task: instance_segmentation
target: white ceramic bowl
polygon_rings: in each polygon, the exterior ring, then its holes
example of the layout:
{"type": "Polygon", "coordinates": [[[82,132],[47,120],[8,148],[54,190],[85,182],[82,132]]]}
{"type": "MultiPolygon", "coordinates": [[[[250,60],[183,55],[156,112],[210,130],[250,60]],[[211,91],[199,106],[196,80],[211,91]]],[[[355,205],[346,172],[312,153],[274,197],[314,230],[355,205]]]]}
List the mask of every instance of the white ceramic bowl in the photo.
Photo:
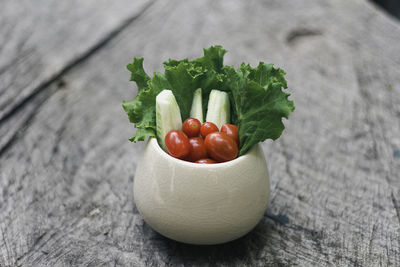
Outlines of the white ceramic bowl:
{"type": "Polygon", "coordinates": [[[270,193],[269,178],[266,162],[261,147],[257,145],[245,155],[229,162],[214,164],[197,164],[176,159],[169,155],[161,149],[155,138],[151,138],[147,144],[142,159],[137,167],[134,182],[134,197],[136,205],[143,218],[154,230],[167,237],[181,242],[193,244],[215,244],[227,242],[243,236],[256,226],[261,219],[267,207],[270,193]]]}

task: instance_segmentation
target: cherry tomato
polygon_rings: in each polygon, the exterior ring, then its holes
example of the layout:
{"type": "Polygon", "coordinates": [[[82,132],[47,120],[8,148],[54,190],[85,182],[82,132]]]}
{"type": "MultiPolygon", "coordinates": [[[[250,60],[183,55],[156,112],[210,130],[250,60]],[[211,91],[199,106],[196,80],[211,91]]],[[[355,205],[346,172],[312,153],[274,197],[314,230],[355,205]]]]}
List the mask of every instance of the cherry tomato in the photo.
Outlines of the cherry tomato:
{"type": "Polygon", "coordinates": [[[222,162],[229,161],[236,158],[238,154],[238,146],[234,140],[225,133],[221,132],[214,132],[207,135],[205,139],[205,144],[207,152],[210,157],[218,162],[222,162]]]}
{"type": "Polygon", "coordinates": [[[183,159],[189,155],[190,149],[190,144],[189,139],[186,135],[186,134],[181,131],[177,130],[170,130],[172,131],[168,132],[165,138],[165,143],[168,153],[172,156],[176,158],[183,159]]]}
{"type": "Polygon", "coordinates": [[[195,118],[189,118],[185,120],[182,127],[183,132],[189,137],[196,137],[199,135],[200,131],[201,124],[199,120],[195,118]]]}
{"type": "Polygon", "coordinates": [[[221,128],[221,132],[223,132],[225,133],[234,140],[237,144],[239,147],[239,140],[238,131],[238,127],[236,125],[230,124],[224,124],[221,128]]]}
{"type": "Polygon", "coordinates": [[[204,122],[200,129],[200,133],[203,138],[206,138],[207,135],[213,132],[217,132],[219,131],[217,126],[214,123],[210,122],[204,122]]]}
{"type": "Polygon", "coordinates": [[[189,138],[190,147],[190,151],[188,156],[186,159],[193,162],[207,157],[206,147],[205,147],[203,139],[199,137],[191,137],[193,138],[189,138]]]}
{"type": "Polygon", "coordinates": [[[196,161],[195,162],[195,163],[204,164],[209,164],[218,163],[214,160],[209,158],[202,158],[204,159],[200,159],[196,161]]]}

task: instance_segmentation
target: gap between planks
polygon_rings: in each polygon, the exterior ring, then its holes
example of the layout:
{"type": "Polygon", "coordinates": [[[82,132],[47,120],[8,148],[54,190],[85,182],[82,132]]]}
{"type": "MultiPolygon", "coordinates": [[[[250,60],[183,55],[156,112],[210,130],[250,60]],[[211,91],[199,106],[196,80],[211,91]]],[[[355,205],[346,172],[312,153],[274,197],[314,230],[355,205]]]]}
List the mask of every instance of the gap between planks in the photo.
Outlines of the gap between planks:
{"type": "Polygon", "coordinates": [[[12,118],[14,114],[25,107],[28,103],[37,98],[39,98],[38,104],[34,107],[18,129],[4,142],[0,148],[0,157],[12,146],[14,142],[21,133],[21,130],[34,119],[34,115],[42,104],[58,90],[58,88],[49,92],[50,86],[54,83],[62,80],[61,77],[90,58],[102,48],[106,46],[109,42],[119,35],[121,32],[132,24],[150,8],[157,0],[153,0],[146,4],[141,12],[135,15],[130,17],[121,23],[122,24],[111,31],[102,39],[80,56],[73,60],[48,80],[44,82],[33,90],[31,94],[30,94],[19,103],[8,110],[6,109],[0,116],[0,125],[4,124],[4,122],[12,118]],[[49,91],[47,95],[40,94],[45,91],[49,91]]]}

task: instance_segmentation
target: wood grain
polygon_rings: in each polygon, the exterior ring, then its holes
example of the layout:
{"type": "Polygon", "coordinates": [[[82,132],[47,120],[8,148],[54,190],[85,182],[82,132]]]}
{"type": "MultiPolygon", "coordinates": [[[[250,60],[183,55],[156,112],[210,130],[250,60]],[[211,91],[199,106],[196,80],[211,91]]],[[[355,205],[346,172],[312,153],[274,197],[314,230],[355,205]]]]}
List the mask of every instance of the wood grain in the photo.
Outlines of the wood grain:
{"type": "MultiPolygon", "coordinates": [[[[112,4],[106,1],[87,1],[83,3],[76,1],[65,3],[55,3],[45,0],[33,3],[29,1],[18,2],[12,1],[3,1],[1,5],[0,32],[0,121],[6,121],[20,106],[30,102],[33,95],[38,94],[53,82],[58,80],[61,75],[94,53],[116,34],[134,20],[151,2],[146,0],[134,1],[119,1],[112,4]]],[[[0,151],[11,141],[19,128],[23,127],[25,121],[29,119],[29,112],[25,112],[19,121],[13,119],[10,126],[0,128],[0,151]]]]}
{"type": "MultiPolygon", "coordinates": [[[[62,87],[58,81],[51,82],[42,93],[32,97],[35,108],[28,122],[0,154],[0,266],[64,265],[117,266],[399,266],[400,263],[400,97],[400,25],[367,2],[339,0],[331,3],[314,0],[290,2],[264,0],[244,2],[238,1],[157,1],[111,40],[84,60],[61,75],[62,87]],[[189,246],[166,239],[153,231],[143,222],[133,203],[132,186],[136,165],[144,144],[131,144],[127,140],[134,131],[121,108],[121,99],[131,99],[136,93],[134,85],[128,82],[129,75],[124,66],[135,56],[144,56],[147,71],[161,70],[161,64],[165,59],[201,56],[201,49],[211,44],[222,44],[229,52],[224,63],[238,65],[243,61],[255,64],[259,61],[272,62],[286,70],[291,96],[297,108],[286,124],[286,130],[278,141],[264,143],[264,149],[270,170],[272,194],[269,209],[256,229],[242,239],[221,246],[189,246]]],[[[7,126],[20,119],[20,115],[31,108],[27,103],[7,119],[7,126]]]]}

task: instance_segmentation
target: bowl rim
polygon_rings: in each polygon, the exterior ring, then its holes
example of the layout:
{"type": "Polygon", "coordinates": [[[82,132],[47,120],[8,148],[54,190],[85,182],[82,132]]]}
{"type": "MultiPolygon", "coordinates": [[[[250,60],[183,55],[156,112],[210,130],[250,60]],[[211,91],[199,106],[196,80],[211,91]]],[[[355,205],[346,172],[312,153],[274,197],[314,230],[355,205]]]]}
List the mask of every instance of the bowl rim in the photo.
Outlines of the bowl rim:
{"type": "Polygon", "coordinates": [[[150,146],[159,154],[166,160],[174,162],[176,164],[193,168],[200,168],[198,169],[204,168],[209,169],[211,168],[216,169],[221,168],[228,167],[239,164],[249,158],[251,154],[253,154],[256,149],[260,146],[259,143],[255,145],[244,155],[240,156],[237,158],[230,161],[220,163],[208,164],[200,164],[179,159],[175,158],[170,155],[160,147],[156,138],[155,137],[151,137],[148,141],[148,146],[150,146]]]}

